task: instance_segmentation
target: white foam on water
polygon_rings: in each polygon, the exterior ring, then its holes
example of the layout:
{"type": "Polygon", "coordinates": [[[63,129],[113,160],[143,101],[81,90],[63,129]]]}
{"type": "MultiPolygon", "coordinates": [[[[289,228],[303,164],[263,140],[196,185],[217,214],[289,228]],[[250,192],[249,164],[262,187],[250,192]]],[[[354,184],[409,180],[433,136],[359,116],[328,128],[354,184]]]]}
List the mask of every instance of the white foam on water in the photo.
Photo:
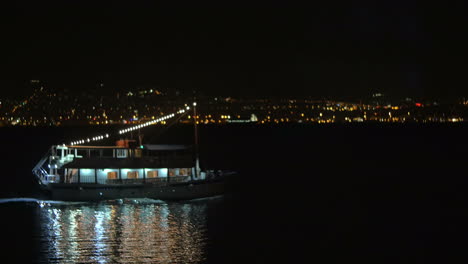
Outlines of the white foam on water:
{"type": "Polygon", "coordinates": [[[189,200],[186,202],[194,202],[207,201],[216,200],[220,199],[224,197],[224,195],[216,195],[218,196],[213,196],[209,197],[199,198],[189,200]]]}
{"type": "Polygon", "coordinates": [[[128,198],[126,199],[122,199],[123,204],[124,203],[137,204],[165,204],[168,203],[162,200],[153,199],[149,198],[128,198]]]}
{"type": "Polygon", "coordinates": [[[68,204],[72,205],[73,204],[83,204],[88,202],[73,202],[65,201],[47,200],[43,200],[35,198],[21,197],[14,197],[12,198],[4,198],[0,199],[0,204],[15,203],[36,203],[40,205],[41,207],[45,205],[60,204],[64,204],[64,205],[68,204]]]}
{"type": "Polygon", "coordinates": [[[21,202],[25,203],[30,202],[38,202],[39,200],[35,198],[2,198],[4,199],[0,199],[0,204],[5,203],[10,203],[21,202]]]}
{"type": "MultiPolygon", "coordinates": [[[[105,200],[97,202],[79,201],[69,201],[47,200],[43,200],[35,198],[21,197],[14,197],[12,198],[4,198],[0,199],[0,204],[17,203],[35,203],[40,205],[41,207],[55,205],[71,205],[88,204],[92,203],[96,204],[100,203],[109,204],[166,204],[169,202],[161,200],[148,198],[130,198],[110,200],[105,200]]],[[[184,201],[187,202],[195,202],[219,199],[222,195],[217,196],[202,198],[195,199],[184,201]]]]}

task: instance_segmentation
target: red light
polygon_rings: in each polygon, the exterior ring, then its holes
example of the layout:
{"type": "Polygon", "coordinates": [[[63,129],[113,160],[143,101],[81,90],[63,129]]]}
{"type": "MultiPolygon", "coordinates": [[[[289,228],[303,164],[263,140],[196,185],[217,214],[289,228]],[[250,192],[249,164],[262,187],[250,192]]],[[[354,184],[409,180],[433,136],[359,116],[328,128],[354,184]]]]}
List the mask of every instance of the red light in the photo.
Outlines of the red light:
{"type": "Polygon", "coordinates": [[[423,105],[420,103],[416,103],[414,104],[418,107],[421,107],[423,105]]]}

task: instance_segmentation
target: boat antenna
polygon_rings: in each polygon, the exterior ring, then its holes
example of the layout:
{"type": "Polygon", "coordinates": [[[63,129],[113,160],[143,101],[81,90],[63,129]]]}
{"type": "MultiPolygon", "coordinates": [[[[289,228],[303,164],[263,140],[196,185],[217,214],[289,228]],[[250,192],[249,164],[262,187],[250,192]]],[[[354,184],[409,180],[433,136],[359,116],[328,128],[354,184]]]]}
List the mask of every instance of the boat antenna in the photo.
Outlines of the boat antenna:
{"type": "Polygon", "coordinates": [[[196,107],[197,105],[196,98],[194,98],[193,106],[194,114],[193,112],[194,120],[194,130],[195,156],[195,174],[198,179],[200,171],[199,160],[199,155],[198,136],[198,132],[197,121],[198,123],[196,107]]]}
{"type": "Polygon", "coordinates": [[[141,129],[138,129],[138,136],[139,142],[139,146],[140,146],[144,143],[142,142],[143,140],[143,136],[145,135],[141,134],[141,129]]]}

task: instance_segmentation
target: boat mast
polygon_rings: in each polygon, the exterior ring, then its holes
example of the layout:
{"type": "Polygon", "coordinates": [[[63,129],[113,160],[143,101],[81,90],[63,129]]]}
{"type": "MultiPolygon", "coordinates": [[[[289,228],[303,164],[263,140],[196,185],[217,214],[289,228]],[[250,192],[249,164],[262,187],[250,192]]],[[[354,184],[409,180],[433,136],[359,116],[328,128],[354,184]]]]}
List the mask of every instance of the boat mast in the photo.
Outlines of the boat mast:
{"type": "Polygon", "coordinates": [[[199,156],[198,137],[198,132],[197,121],[198,123],[196,108],[197,104],[195,100],[194,100],[193,104],[194,114],[194,124],[195,150],[195,175],[198,179],[200,171],[199,160],[199,156]]]}

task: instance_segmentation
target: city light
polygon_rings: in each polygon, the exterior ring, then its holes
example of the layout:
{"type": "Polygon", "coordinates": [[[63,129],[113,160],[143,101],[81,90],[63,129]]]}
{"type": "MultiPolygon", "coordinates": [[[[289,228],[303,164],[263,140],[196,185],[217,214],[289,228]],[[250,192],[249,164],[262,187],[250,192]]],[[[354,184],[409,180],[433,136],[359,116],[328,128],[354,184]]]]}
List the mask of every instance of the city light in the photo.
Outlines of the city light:
{"type": "MultiPolygon", "coordinates": [[[[337,123],[360,122],[384,122],[388,123],[429,122],[445,123],[450,122],[467,122],[468,99],[459,99],[456,103],[442,104],[433,101],[429,102],[407,98],[403,100],[387,100],[383,94],[375,93],[373,98],[363,102],[351,102],[328,100],[321,100],[306,98],[273,98],[251,99],[212,97],[200,97],[197,101],[186,104],[182,104],[170,115],[174,108],[171,104],[166,104],[165,91],[156,97],[158,92],[155,88],[149,89],[128,91],[122,94],[108,94],[104,101],[98,101],[93,98],[79,98],[53,92],[42,86],[34,91],[32,95],[17,101],[2,99],[0,106],[0,126],[46,126],[93,125],[104,126],[125,124],[126,128],[115,131],[116,136],[131,132],[157,123],[164,125],[174,116],[187,113],[194,106],[201,106],[197,119],[200,124],[218,124],[237,123],[248,119],[253,113],[259,119],[250,121],[260,124],[289,123],[337,123]],[[58,110],[53,112],[35,112],[38,107],[56,101],[62,103],[49,108],[58,110]],[[60,100],[49,100],[54,97],[60,100]]],[[[69,142],[75,145],[94,142],[108,138],[105,134],[94,133],[89,137],[69,142]]],[[[193,117],[187,115],[179,121],[186,124],[193,122],[193,117]]],[[[179,98],[175,100],[184,101],[187,99],[179,98]]]]}

